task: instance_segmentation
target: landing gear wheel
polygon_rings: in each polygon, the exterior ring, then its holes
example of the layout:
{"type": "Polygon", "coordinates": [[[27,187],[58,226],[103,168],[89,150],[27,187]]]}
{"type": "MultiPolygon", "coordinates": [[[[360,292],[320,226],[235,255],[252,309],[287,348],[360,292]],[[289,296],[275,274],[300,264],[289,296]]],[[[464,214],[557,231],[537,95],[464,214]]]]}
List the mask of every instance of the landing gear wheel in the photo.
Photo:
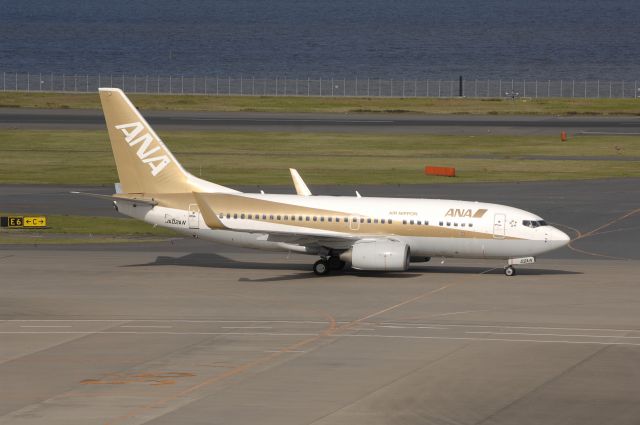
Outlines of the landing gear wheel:
{"type": "Polygon", "coordinates": [[[331,270],[341,270],[345,268],[346,262],[345,262],[341,260],[337,256],[333,256],[328,259],[328,263],[331,270]]]}
{"type": "Polygon", "coordinates": [[[329,263],[327,260],[321,259],[316,262],[315,262],[313,266],[313,270],[315,274],[320,276],[323,275],[327,275],[330,271],[329,263]]]}
{"type": "Polygon", "coordinates": [[[505,266],[504,272],[506,276],[512,276],[516,275],[516,269],[511,266],[507,266],[506,268],[505,266]]]}

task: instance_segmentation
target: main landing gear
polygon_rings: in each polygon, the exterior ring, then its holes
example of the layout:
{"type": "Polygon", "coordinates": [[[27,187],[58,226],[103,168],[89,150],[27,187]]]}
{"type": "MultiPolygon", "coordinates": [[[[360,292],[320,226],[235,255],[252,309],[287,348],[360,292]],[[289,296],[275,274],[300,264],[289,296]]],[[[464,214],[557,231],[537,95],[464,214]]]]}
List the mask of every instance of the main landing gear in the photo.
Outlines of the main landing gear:
{"type": "Polygon", "coordinates": [[[316,262],[315,262],[313,266],[313,270],[316,275],[325,275],[329,273],[330,269],[328,261],[324,259],[321,259],[316,262]]]}
{"type": "Polygon", "coordinates": [[[314,273],[320,276],[329,274],[333,270],[341,270],[345,267],[346,263],[336,256],[327,257],[329,258],[324,257],[314,263],[313,268],[314,273]]]}

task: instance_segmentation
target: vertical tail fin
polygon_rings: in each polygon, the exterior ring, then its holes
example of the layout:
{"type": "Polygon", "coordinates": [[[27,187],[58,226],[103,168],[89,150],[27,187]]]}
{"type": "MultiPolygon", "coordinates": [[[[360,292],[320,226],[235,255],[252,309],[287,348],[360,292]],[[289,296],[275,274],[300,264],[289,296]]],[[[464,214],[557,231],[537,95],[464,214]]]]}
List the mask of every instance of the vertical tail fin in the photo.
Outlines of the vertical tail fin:
{"type": "Polygon", "coordinates": [[[99,93],[122,190],[125,193],[179,193],[196,191],[201,192],[235,192],[234,190],[199,179],[186,172],[176,159],[135,107],[121,90],[116,88],[100,88],[99,93]]]}

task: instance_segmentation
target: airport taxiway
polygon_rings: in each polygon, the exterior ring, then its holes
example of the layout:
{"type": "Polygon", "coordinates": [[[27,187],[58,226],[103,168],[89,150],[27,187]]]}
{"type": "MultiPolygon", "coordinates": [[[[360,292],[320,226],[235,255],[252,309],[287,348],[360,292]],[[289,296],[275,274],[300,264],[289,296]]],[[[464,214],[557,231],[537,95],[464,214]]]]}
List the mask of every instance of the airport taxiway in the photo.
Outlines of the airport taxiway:
{"type": "Polygon", "coordinates": [[[69,250],[3,250],[0,254],[2,272],[0,318],[2,396],[0,400],[0,423],[15,424],[388,424],[541,424],[636,424],[640,415],[640,288],[637,284],[638,262],[605,260],[549,260],[524,268],[516,278],[505,278],[496,262],[458,261],[413,266],[409,272],[388,274],[347,272],[320,278],[310,273],[308,257],[271,253],[244,252],[204,254],[112,250],[97,251],[69,250]]]}
{"type": "MultiPolygon", "coordinates": [[[[594,117],[528,116],[482,116],[399,114],[380,113],[376,114],[367,113],[347,114],[304,113],[199,112],[175,111],[143,111],[144,116],[156,130],[197,131],[265,131],[288,132],[328,132],[442,134],[475,135],[489,134],[546,135],[559,135],[562,130],[572,135],[588,134],[640,136],[640,119],[634,116],[594,117]]],[[[104,129],[106,124],[101,110],[0,108],[0,128],[35,129],[104,129]]]]}
{"type": "MultiPolygon", "coordinates": [[[[421,196],[490,200],[529,209],[560,225],[571,226],[572,246],[538,259],[536,264],[520,267],[518,276],[506,278],[500,261],[434,259],[429,263],[413,265],[408,272],[387,274],[350,271],[317,278],[310,270],[313,257],[254,251],[188,239],[142,244],[63,246],[0,246],[0,424],[317,424],[603,424],[637,424],[640,417],[640,293],[638,179],[577,182],[550,182],[358,187],[364,195],[421,196]]],[[[0,202],[13,210],[84,214],[110,210],[108,203],[64,195],[69,187],[1,186],[0,202]]],[[[354,187],[315,187],[315,193],[350,194],[354,187]]],[[[280,193],[292,189],[270,187],[266,190],[280,193]]],[[[88,190],[110,192],[109,187],[88,190]]]]}

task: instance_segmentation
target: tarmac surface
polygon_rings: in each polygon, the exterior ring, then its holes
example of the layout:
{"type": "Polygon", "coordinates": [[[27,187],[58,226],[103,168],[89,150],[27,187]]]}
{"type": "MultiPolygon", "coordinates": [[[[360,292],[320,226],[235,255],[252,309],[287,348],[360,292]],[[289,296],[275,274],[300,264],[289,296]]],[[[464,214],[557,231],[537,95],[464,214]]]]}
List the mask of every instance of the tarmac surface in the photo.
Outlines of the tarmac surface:
{"type": "MultiPolygon", "coordinates": [[[[418,196],[489,200],[531,209],[556,224],[574,227],[572,245],[519,270],[517,277],[504,277],[500,261],[450,260],[411,265],[409,272],[380,274],[350,271],[317,278],[311,271],[312,257],[253,251],[186,239],[155,244],[83,246],[2,246],[0,253],[0,424],[336,424],[637,424],[640,420],[640,307],[638,239],[640,228],[639,179],[606,181],[359,187],[363,195],[418,196]]],[[[88,214],[111,207],[97,200],[64,196],[67,187],[1,186],[0,206],[88,214]]],[[[313,187],[315,193],[351,193],[352,187],[313,187]]],[[[111,188],[83,188],[108,193],[111,188]]],[[[291,191],[281,186],[267,191],[291,191]]]]}
{"type": "MultiPolygon", "coordinates": [[[[480,116],[397,114],[382,113],[378,114],[265,113],[182,112],[178,111],[141,111],[146,118],[157,130],[230,131],[322,132],[445,134],[488,134],[557,135],[563,130],[570,134],[607,134],[640,136],[640,117],[568,117],[546,116],[480,116]]],[[[0,108],[0,128],[37,129],[104,129],[105,123],[101,110],[63,110],[8,108],[0,108]]]]}
{"type": "Polygon", "coordinates": [[[638,261],[550,260],[522,269],[518,277],[508,278],[483,261],[453,261],[445,265],[417,265],[404,274],[345,273],[317,279],[309,270],[309,259],[268,253],[203,254],[113,250],[97,252],[76,250],[3,251],[0,311],[1,424],[388,424],[637,424],[640,416],[640,289],[637,283],[638,261]]]}

